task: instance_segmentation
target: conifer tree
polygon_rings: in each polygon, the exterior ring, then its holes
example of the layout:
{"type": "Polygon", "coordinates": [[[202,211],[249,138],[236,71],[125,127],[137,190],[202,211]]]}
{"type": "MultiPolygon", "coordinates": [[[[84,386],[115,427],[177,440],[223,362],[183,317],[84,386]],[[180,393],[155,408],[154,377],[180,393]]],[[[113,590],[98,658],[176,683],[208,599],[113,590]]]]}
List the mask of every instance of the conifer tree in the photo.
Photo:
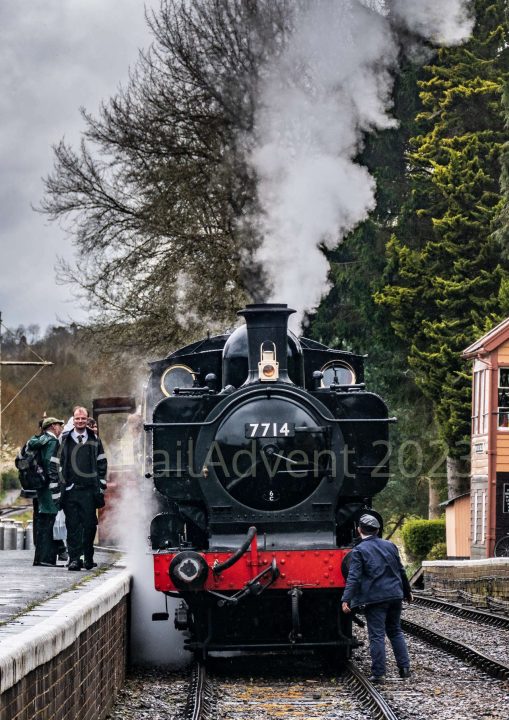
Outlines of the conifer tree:
{"type": "Polygon", "coordinates": [[[501,259],[500,245],[493,233],[495,220],[501,208],[500,157],[506,131],[501,99],[503,85],[509,76],[508,33],[503,0],[475,0],[476,22],[472,38],[465,45],[439,50],[436,61],[425,69],[427,77],[419,83],[423,111],[418,118],[422,129],[413,139],[408,161],[413,194],[388,245],[389,261],[386,286],[377,294],[377,302],[390,310],[392,325],[398,336],[410,343],[408,359],[418,385],[432,402],[442,438],[448,449],[447,467],[449,497],[454,497],[468,487],[466,467],[470,418],[470,376],[459,354],[486,328],[486,323],[508,310],[501,298],[508,275],[508,264],[501,259]]]}
{"type": "Polygon", "coordinates": [[[377,509],[395,521],[410,512],[425,514],[428,503],[428,485],[443,487],[443,467],[436,463],[436,429],[429,402],[416,386],[407,364],[407,344],[392,330],[388,308],[375,303],[374,294],[382,288],[387,259],[385,249],[398,218],[410,192],[409,179],[406,174],[406,155],[410,138],[416,131],[415,118],[419,108],[417,81],[421,69],[419,64],[401,56],[401,69],[395,86],[393,115],[398,119],[398,127],[367,136],[360,163],[368,167],[377,181],[377,205],[367,220],[350,233],[338,247],[326,254],[331,266],[330,276],[331,290],[312,317],[308,334],[324,343],[367,354],[366,377],[369,389],[382,395],[390,407],[390,414],[398,417],[398,424],[391,427],[391,477],[386,490],[377,501],[377,509]],[[434,478],[428,477],[434,467],[434,478]]]}

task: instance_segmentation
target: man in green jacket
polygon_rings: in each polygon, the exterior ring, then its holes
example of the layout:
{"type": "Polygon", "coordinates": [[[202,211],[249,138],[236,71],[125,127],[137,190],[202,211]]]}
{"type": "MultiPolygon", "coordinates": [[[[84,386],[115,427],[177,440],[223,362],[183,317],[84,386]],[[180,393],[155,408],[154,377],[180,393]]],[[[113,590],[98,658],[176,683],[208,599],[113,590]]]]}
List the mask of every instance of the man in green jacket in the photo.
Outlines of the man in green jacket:
{"type": "Polygon", "coordinates": [[[34,535],[36,542],[34,565],[49,566],[56,566],[56,546],[53,540],[53,527],[60,502],[60,492],[58,475],[54,473],[50,461],[57,456],[59,445],[58,439],[63,430],[64,422],[54,417],[48,417],[42,421],[42,434],[33,436],[27,443],[28,449],[34,452],[38,452],[39,460],[46,482],[45,487],[37,490],[38,510],[34,535]]]}

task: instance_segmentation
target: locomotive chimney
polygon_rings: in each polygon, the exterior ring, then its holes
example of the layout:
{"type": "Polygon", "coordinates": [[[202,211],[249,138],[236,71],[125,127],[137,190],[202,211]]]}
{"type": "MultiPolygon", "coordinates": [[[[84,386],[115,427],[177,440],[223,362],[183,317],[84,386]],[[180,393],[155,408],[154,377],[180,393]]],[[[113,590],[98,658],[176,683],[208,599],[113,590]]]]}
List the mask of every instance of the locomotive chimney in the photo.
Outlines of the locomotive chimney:
{"type": "Polygon", "coordinates": [[[237,313],[245,318],[246,322],[248,339],[248,363],[249,373],[245,384],[261,381],[271,382],[277,379],[281,382],[292,383],[288,374],[288,341],[287,336],[288,317],[296,311],[291,309],[285,304],[251,304],[237,313]]]}

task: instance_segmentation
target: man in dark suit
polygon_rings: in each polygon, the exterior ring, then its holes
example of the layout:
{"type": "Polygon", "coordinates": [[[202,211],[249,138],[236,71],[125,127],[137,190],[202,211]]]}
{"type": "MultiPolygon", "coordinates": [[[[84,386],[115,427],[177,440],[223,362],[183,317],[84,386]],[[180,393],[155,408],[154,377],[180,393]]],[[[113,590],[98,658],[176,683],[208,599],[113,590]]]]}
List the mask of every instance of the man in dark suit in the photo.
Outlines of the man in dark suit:
{"type": "Polygon", "coordinates": [[[63,487],[62,492],[62,505],[66,517],[67,539],[69,558],[68,571],[77,571],[84,567],[89,570],[96,566],[94,559],[94,540],[97,524],[96,508],[104,506],[104,495],[106,488],[107,459],[101,441],[94,433],[87,429],[88,412],[86,408],[77,405],[73,413],[73,429],[63,434],[58,459],[59,473],[63,487]]]}

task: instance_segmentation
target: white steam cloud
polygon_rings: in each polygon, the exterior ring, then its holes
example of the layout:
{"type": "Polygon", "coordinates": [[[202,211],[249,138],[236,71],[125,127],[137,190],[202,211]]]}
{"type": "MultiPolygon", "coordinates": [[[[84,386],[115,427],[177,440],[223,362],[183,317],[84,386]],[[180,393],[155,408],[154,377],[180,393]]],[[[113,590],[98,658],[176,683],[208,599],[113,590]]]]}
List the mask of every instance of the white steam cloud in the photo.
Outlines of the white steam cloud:
{"type": "Polygon", "coordinates": [[[447,45],[455,45],[465,41],[472,31],[474,24],[474,19],[465,0],[393,0],[393,13],[407,28],[438,44],[447,45]]]}
{"type": "MultiPolygon", "coordinates": [[[[259,198],[262,210],[260,222],[263,240],[258,256],[269,275],[272,286],[271,301],[286,302],[298,311],[294,323],[300,322],[305,311],[316,307],[327,288],[328,264],[319,246],[334,247],[344,235],[364,219],[375,204],[375,182],[366,169],[354,161],[362,146],[363,133],[392,127],[397,123],[389,114],[394,75],[397,69],[398,45],[388,15],[373,9],[381,4],[354,0],[318,0],[295,12],[294,30],[282,54],[273,61],[262,84],[255,124],[257,143],[250,157],[259,178],[259,198]]],[[[461,0],[394,0],[393,18],[399,24],[437,42],[458,43],[467,37],[473,25],[461,0]]]]}
{"type": "Polygon", "coordinates": [[[103,522],[108,535],[125,551],[125,562],[133,577],[131,597],[131,660],[134,664],[147,665],[162,665],[170,667],[180,667],[190,662],[191,656],[183,647],[183,635],[175,629],[173,624],[175,607],[179,604],[177,600],[169,598],[166,604],[164,594],[154,589],[153,558],[148,539],[150,522],[157,510],[152,481],[144,478],[141,466],[141,442],[140,437],[143,433],[140,415],[130,415],[127,422],[117,434],[117,440],[105,446],[110,466],[118,471],[122,468],[122,474],[116,477],[117,483],[116,491],[111,489],[106,493],[107,515],[103,522]],[[166,611],[170,612],[168,621],[152,621],[152,614],[166,611]]]}

